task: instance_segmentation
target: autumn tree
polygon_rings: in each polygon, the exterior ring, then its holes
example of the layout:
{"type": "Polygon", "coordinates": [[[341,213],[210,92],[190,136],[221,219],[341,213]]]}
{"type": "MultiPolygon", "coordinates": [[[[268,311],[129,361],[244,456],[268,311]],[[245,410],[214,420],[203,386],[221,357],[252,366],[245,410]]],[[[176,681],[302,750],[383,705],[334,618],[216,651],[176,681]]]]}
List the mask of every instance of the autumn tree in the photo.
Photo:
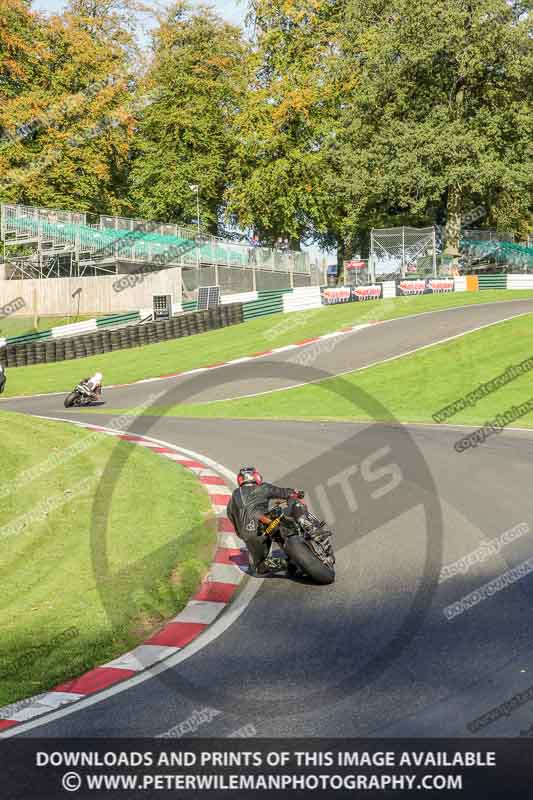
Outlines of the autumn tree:
{"type": "MultiPolygon", "coordinates": [[[[95,211],[118,211],[124,207],[122,198],[134,122],[130,107],[132,81],[126,65],[126,55],[121,43],[96,36],[83,25],[79,17],[67,11],[64,15],[47,18],[31,13],[27,5],[8,0],[17,9],[19,22],[30,26],[34,47],[29,49],[19,48],[14,57],[17,82],[0,97],[0,121],[4,136],[0,150],[0,196],[3,201],[57,207],[71,207],[95,211]]],[[[9,39],[3,27],[0,32],[3,47],[9,47],[9,39]]]]}
{"type": "Polygon", "coordinates": [[[17,199],[17,192],[10,172],[23,161],[23,151],[19,144],[21,139],[30,135],[35,124],[35,109],[40,107],[46,94],[48,52],[46,40],[40,18],[32,12],[30,3],[23,0],[0,0],[0,198],[5,199],[17,199]]]}
{"type": "Polygon", "coordinates": [[[45,54],[39,30],[39,20],[31,11],[31,5],[29,0],[0,0],[0,95],[4,100],[20,95],[31,82],[39,80],[39,61],[45,54]]]}
{"type": "Polygon", "coordinates": [[[146,82],[148,102],[140,116],[131,179],[131,198],[140,215],[154,219],[187,222],[197,220],[196,195],[190,186],[198,185],[202,224],[212,232],[218,231],[224,210],[224,196],[228,183],[227,166],[236,146],[234,118],[242,102],[245,87],[244,74],[246,50],[240,29],[225,23],[208,8],[194,10],[184,1],[174,6],[155,32],[153,60],[146,82]]]}
{"type": "Polygon", "coordinates": [[[333,4],[327,0],[253,0],[249,20],[254,32],[254,48],[249,61],[249,88],[238,119],[239,133],[238,144],[231,163],[231,185],[228,191],[229,208],[238,218],[242,226],[255,228],[263,239],[274,241],[281,236],[290,238],[293,247],[298,247],[301,239],[331,238],[331,201],[324,183],[324,146],[334,133],[333,117],[340,92],[344,91],[337,60],[342,3],[333,4]]]}
{"type": "Polygon", "coordinates": [[[120,47],[126,55],[131,71],[140,75],[145,66],[146,61],[144,51],[140,45],[139,36],[140,29],[147,18],[153,18],[157,15],[151,7],[149,2],[141,0],[69,0],[66,11],[76,20],[78,27],[84,30],[96,41],[104,40],[109,44],[120,47]]]}

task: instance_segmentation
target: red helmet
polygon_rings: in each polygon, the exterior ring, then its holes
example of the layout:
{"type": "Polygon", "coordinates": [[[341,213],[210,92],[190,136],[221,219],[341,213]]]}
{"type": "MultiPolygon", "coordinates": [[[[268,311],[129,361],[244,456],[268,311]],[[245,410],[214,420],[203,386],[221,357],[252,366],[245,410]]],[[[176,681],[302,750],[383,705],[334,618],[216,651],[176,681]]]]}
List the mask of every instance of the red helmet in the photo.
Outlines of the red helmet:
{"type": "Polygon", "coordinates": [[[263,479],[260,473],[252,466],[241,468],[237,476],[237,482],[240,487],[246,484],[254,483],[259,486],[262,483],[263,479]]]}

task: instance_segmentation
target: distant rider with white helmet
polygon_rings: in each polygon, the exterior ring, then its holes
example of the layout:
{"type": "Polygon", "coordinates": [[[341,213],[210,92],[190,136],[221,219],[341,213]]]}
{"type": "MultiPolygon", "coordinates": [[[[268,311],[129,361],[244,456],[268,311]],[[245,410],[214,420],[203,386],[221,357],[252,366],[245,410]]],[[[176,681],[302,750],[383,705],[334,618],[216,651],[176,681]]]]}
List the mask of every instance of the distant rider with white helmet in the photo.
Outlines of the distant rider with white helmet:
{"type": "Polygon", "coordinates": [[[101,400],[103,377],[102,373],[96,372],[93,376],[85,379],[81,382],[89,388],[93,395],[96,402],[101,400]]]}

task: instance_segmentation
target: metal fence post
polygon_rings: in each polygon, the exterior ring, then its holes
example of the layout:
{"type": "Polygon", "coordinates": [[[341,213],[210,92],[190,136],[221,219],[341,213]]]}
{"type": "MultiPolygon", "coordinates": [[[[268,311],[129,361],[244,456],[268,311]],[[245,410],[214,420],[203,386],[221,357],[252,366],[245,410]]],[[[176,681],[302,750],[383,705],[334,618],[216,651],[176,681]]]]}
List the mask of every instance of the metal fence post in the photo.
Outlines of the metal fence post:
{"type": "Polygon", "coordinates": [[[374,260],[374,227],[371,230],[371,237],[370,260],[370,267],[369,272],[371,281],[371,285],[375,283],[374,260]]]}

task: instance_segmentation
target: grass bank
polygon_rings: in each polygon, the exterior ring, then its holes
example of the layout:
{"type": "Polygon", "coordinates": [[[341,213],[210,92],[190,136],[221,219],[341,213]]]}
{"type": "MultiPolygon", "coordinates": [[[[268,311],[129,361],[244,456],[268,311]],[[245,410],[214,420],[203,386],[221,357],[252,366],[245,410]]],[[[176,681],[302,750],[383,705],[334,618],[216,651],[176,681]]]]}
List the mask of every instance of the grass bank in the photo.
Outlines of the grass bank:
{"type": "Polygon", "coordinates": [[[45,690],[113,658],[134,647],[184,606],[211,563],[216,538],[208,498],[194,476],[178,465],[138,446],[71,426],[15,414],[0,413],[2,484],[0,488],[0,631],[0,706],[45,690]],[[99,493],[99,485],[108,489],[99,493]]]}
{"type": "Polygon", "coordinates": [[[97,370],[103,372],[106,383],[123,383],[191,369],[279,347],[309,338],[338,330],[346,326],[373,321],[392,319],[423,312],[484,303],[533,297],[533,291],[490,290],[476,293],[469,292],[446,295],[425,295],[417,297],[400,297],[382,301],[342,304],[308,311],[274,315],[253,320],[243,324],[194,336],[77,360],[9,369],[7,389],[2,397],[60,391],[67,392],[83,377],[97,370]]]}

